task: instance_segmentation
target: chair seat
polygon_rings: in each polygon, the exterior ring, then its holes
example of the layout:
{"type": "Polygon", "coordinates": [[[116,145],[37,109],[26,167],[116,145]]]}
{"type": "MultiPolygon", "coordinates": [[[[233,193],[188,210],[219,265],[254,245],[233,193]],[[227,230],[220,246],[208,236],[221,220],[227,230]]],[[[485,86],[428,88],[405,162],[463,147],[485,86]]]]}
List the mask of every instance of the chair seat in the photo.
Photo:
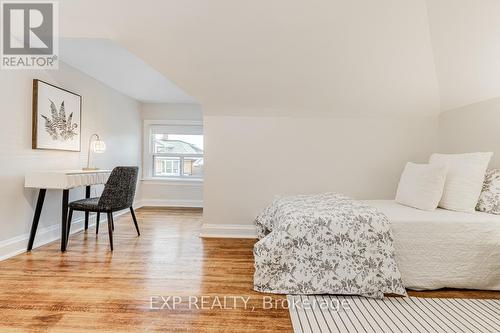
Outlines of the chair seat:
{"type": "Polygon", "coordinates": [[[99,197],[93,197],[95,198],[90,198],[79,200],[72,202],[69,204],[69,208],[75,210],[94,211],[98,211],[103,210],[101,206],[100,210],[99,203],[99,197]]]}

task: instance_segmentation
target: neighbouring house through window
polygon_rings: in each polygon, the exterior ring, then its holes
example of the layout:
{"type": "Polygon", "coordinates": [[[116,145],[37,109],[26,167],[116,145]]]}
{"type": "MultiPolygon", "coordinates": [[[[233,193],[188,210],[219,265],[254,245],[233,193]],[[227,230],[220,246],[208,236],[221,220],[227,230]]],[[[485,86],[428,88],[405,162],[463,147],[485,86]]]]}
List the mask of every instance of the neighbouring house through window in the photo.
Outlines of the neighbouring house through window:
{"type": "Polygon", "coordinates": [[[149,125],[149,155],[144,157],[150,162],[145,164],[150,177],[181,178],[202,179],[204,163],[203,154],[203,139],[202,126],[194,125],[149,125]]]}

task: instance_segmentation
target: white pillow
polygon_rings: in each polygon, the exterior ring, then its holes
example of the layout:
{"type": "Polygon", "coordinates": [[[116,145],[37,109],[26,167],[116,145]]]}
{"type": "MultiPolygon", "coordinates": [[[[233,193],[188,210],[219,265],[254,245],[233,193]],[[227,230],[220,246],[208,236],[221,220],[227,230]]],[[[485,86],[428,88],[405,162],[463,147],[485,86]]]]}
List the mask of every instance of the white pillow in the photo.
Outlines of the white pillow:
{"type": "Polygon", "coordinates": [[[401,176],[396,195],[396,202],[408,206],[423,210],[431,211],[436,209],[442,196],[446,178],[447,170],[447,165],[417,164],[408,162],[401,176]]]}
{"type": "Polygon", "coordinates": [[[481,192],[487,168],[492,155],[491,151],[485,153],[451,154],[433,154],[430,159],[430,164],[444,165],[448,166],[448,172],[444,188],[443,195],[439,204],[439,207],[455,211],[474,212],[481,192]]]}

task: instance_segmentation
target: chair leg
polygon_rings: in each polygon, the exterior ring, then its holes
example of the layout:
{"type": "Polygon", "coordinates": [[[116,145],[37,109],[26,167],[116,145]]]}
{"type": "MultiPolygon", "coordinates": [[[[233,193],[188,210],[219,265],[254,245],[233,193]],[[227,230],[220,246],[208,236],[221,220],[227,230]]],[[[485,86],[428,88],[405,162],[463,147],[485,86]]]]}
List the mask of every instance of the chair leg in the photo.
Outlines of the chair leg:
{"type": "Polygon", "coordinates": [[[140,236],[140,233],[137,221],[133,207],[130,207],[130,211],[133,219],[138,236],[140,236]]]}
{"type": "Polygon", "coordinates": [[[115,229],[114,223],[114,219],[111,220],[112,231],[116,230],[115,229]]]}
{"type": "Polygon", "coordinates": [[[70,230],[71,226],[73,213],[73,209],[70,209],[67,223],[67,230],[66,243],[66,247],[69,241],[70,230]]]}
{"type": "MultiPolygon", "coordinates": [[[[89,220],[90,212],[85,212],[84,229],[87,230],[88,230],[89,220]]],[[[86,186],[86,191],[85,198],[90,198],[91,192],[91,186],[89,185],[90,186],[86,186]]]]}
{"type": "Polygon", "coordinates": [[[110,245],[111,251],[113,251],[113,232],[112,228],[113,220],[113,216],[112,212],[108,212],[107,214],[108,222],[108,230],[110,245]]]}
{"type": "Polygon", "coordinates": [[[96,215],[96,235],[98,234],[99,228],[100,216],[100,212],[97,212],[96,215]]]}

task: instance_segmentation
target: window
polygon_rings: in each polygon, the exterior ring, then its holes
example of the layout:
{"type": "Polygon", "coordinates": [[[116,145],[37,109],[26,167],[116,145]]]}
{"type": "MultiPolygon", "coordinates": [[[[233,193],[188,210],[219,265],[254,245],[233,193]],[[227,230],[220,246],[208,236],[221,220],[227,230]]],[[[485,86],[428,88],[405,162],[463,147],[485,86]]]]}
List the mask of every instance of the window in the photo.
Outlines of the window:
{"type": "Polygon", "coordinates": [[[171,157],[173,158],[165,157],[156,157],[155,161],[154,174],[156,176],[180,176],[180,160],[179,158],[171,157]]]}
{"type": "Polygon", "coordinates": [[[199,179],[203,179],[203,169],[204,165],[203,152],[203,137],[201,125],[167,125],[145,124],[145,128],[148,134],[147,139],[148,145],[147,149],[148,153],[145,156],[145,168],[146,177],[160,178],[199,179]]]}

